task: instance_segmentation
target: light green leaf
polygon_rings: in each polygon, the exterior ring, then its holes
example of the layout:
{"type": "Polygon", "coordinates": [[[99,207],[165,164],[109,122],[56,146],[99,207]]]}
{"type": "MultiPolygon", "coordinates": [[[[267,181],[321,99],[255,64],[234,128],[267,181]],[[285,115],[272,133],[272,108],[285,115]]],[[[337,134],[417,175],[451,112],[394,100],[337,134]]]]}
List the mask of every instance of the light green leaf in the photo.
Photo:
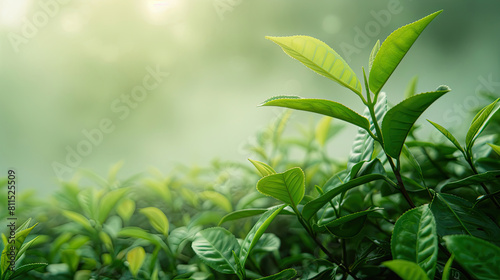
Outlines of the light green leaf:
{"type": "Polygon", "coordinates": [[[159,209],[155,207],[145,207],[147,208],[140,209],[139,212],[145,215],[148,219],[152,227],[154,228],[168,238],[169,222],[167,218],[163,212],[159,209]]]}
{"type": "Polygon", "coordinates": [[[127,253],[126,258],[129,264],[129,269],[133,276],[136,277],[139,271],[139,270],[144,262],[146,255],[144,248],[143,248],[139,246],[134,248],[127,253]]]}
{"type": "Polygon", "coordinates": [[[442,280],[449,280],[450,278],[451,271],[454,258],[454,255],[452,254],[446,263],[443,270],[442,276],[442,280]]]}
{"type": "Polygon", "coordinates": [[[493,150],[496,154],[500,156],[500,146],[488,143],[488,144],[493,150]]]}
{"type": "Polygon", "coordinates": [[[102,231],[100,232],[99,233],[99,237],[102,242],[108,251],[109,252],[113,252],[113,243],[110,236],[106,233],[107,232],[102,231]]]}
{"type": "Polygon", "coordinates": [[[37,224],[36,224],[31,227],[27,227],[32,219],[29,219],[17,229],[15,231],[15,235],[14,244],[11,243],[7,245],[4,239],[4,247],[0,259],[0,267],[2,275],[7,270],[10,264],[9,259],[9,253],[11,253],[11,247],[15,247],[14,251],[16,255],[16,260],[26,250],[23,250],[20,255],[19,253],[26,238],[32,230],[37,224]]]}
{"type": "Polygon", "coordinates": [[[116,211],[120,217],[125,221],[123,222],[128,222],[133,214],[135,210],[135,201],[127,198],[128,199],[125,199],[120,203],[116,209],[116,211]]]}
{"type": "Polygon", "coordinates": [[[443,192],[452,190],[457,188],[474,185],[478,185],[482,183],[486,183],[491,182],[500,181],[500,170],[496,170],[492,171],[489,171],[479,174],[472,175],[462,179],[455,181],[447,183],[446,184],[442,186],[441,191],[443,192]]]}
{"type": "Polygon", "coordinates": [[[278,173],[270,166],[265,163],[255,160],[248,159],[255,167],[263,177],[273,174],[274,174],[278,173]]]}
{"type": "MultiPolygon", "coordinates": [[[[218,225],[220,226],[222,224],[229,221],[245,218],[254,216],[262,214],[268,211],[269,209],[262,208],[260,209],[248,209],[238,210],[228,214],[223,217],[220,221],[218,225]]],[[[279,213],[282,215],[295,215],[295,213],[286,209],[284,209],[279,213]]]]}
{"type": "Polygon", "coordinates": [[[373,63],[378,52],[380,48],[380,40],[377,40],[377,41],[372,49],[372,50],[369,57],[369,71],[371,70],[373,63]]]}
{"type": "Polygon", "coordinates": [[[414,76],[410,81],[405,90],[404,97],[406,99],[411,97],[415,95],[416,93],[416,87],[418,80],[418,76],[414,76]]]}
{"type": "Polygon", "coordinates": [[[361,96],[361,84],[355,74],[343,58],[325,43],[317,39],[307,36],[272,37],[268,36],[266,38],[279,45],[284,51],[286,53],[317,73],[337,82],[342,85],[350,89],[357,94],[361,96]]]}
{"type": "Polygon", "coordinates": [[[405,213],[396,221],[391,240],[391,249],[393,259],[401,259],[410,261],[418,264],[427,275],[429,279],[433,279],[436,269],[438,250],[438,238],[436,230],[436,223],[433,215],[428,205],[426,204],[417,208],[413,208],[405,213]]]}
{"type": "Polygon", "coordinates": [[[92,231],[94,230],[89,221],[86,217],[78,213],[72,211],[64,210],[63,209],[62,213],[64,216],[73,221],[81,225],[86,229],[90,231],[92,231]]]}
{"type": "Polygon", "coordinates": [[[334,197],[348,190],[361,185],[377,180],[381,180],[390,181],[387,177],[379,174],[369,174],[350,180],[350,181],[330,190],[319,197],[307,203],[302,210],[302,214],[304,218],[308,221],[326,204],[330,202],[334,197]]]}
{"type": "Polygon", "coordinates": [[[464,151],[457,139],[445,128],[440,125],[429,120],[426,120],[429,122],[437,129],[449,140],[455,145],[455,147],[463,153],[464,151]]]}
{"type": "Polygon", "coordinates": [[[291,268],[287,269],[286,269],[278,273],[274,274],[270,276],[259,278],[255,280],[287,280],[291,279],[296,276],[297,273],[295,269],[291,268]]]}
{"type": "Polygon", "coordinates": [[[332,118],[328,116],[325,116],[319,121],[315,129],[315,138],[318,143],[323,148],[328,138],[330,128],[331,124],[332,118]]]}
{"type": "Polygon", "coordinates": [[[451,90],[447,87],[440,86],[437,91],[424,93],[413,96],[401,102],[389,110],[383,120],[382,125],[382,131],[386,153],[390,156],[397,159],[401,153],[402,147],[411,128],[419,117],[433,102],[446,93],[451,90]]]}
{"type": "Polygon", "coordinates": [[[235,236],[224,228],[216,227],[218,228],[210,228],[203,230],[196,235],[195,239],[192,243],[192,247],[194,251],[202,261],[214,269],[225,274],[237,274],[236,264],[232,252],[239,253],[240,248],[235,236]]]}
{"type": "Polygon", "coordinates": [[[475,236],[498,245],[500,241],[497,236],[500,236],[500,228],[484,213],[472,207],[472,203],[456,196],[442,193],[436,193],[431,205],[431,209],[435,218],[437,226],[437,232],[439,236],[442,236],[458,234],[465,234],[475,236]]]}
{"type": "Polygon", "coordinates": [[[111,211],[116,205],[121,198],[128,192],[128,188],[121,188],[109,192],[104,195],[101,199],[99,205],[98,213],[99,221],[101,224],[105,222],[108,217],[108,216],[111,211]]]}
{"type": "Polygon", "coordinates": [[[300,168],[296,167],[282,173],[273,174],[260,179],[257,184],[257,190],[265,195],[273,197],[287,204],[291,204],[294,209],[302,201],[305,191],[305,176],[303,172],[300,168]]]}
{"type": "Polygon", "coordinates": [[[443,11],[439,11],[417,21],[402,27],[390,34],[382,44],[376,56],[369,74],[369,85],[370,89],[374,94],[378,94],[382,88],[418,37],[425,28],[436,16],[443,11]]]}
{"type": "Polygon", "coordinates": [[[308,111],[328,116],[348,122],[367,130],[369,129],[370,125],[368,120],[349,108],[339,103],[333,101],[321,99],[311,99],[289,96],[278,96],[267,100],[260,106],[273,106],[284,107],[299,110],[308,111]]]}
{"type": "Polygon", "coordinates": [[[477,115],[474,118],[467,133],[466,138],[466,150],[468,155],[472,155],[472,148],[476,139],[488,124],[492,117],[498,110],[500,106],[496,106],[500,100],[500,97],[493,102],[479,111],[477,115]]]}
{"type": "Polygon", "coordinates": [[[282,205],[280,206],[276,206],[272,208],[263,214],[252,228],[243,241],[241,245],[241,249],[239,254],[239,258],[243,266],[245,265],[246,261],[249,256],[251,251],[274,218],[275,218],[286,205],[282,205]]]}
{"type": "Polygon", "coordinates": [[[211,201],[213,204],[217,206],[223,210],[227,212],[231,212],[232,210],[232,205],[230,201],[223,195],[217,192],[213,191],[204,191],[199,194],[200,198],[203,199],[211,201]]]}
{"type": "Polygon", "coordinates": [[[455,259],[466,271],[477,279],[488,279],[495,280],[500,279],[500,248],[490,243],[475,237],[463,235],[455,235],[451,236],[445,236],[443,239],[445,240],[447,249],[455,256],[455,259]]]}
{"type": "Polygon", "coordinates": [[[429,280],[428,276],[420,266],[413,262],[405,260],[392,260],[381,263],[390,269],[394,272],[400,277],[404,280],[429,280]]]}

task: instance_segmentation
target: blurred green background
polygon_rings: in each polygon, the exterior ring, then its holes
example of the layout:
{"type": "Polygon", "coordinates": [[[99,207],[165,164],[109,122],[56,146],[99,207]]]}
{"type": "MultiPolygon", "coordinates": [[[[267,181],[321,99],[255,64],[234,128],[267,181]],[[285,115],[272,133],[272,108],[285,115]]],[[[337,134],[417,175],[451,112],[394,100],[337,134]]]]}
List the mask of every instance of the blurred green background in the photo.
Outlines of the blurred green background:
{"type": "MultiPolygon", "coordinates": [[[[213,0],[205,1],[173,0],[109,1],[95,0],[0,0],[0,173],[12,168],[18,172],[20,192],[32,187],[42,195],[56,189],[58,179],[70,179],[78,168],[92,169],[103,175],[116,161],[125,161],[123,173],[138,173],[152,166],[167,171],[177,164],[203,165],[215,158],[244,162],[249,155],[241,146],[252,141],[253,135],[283,111],[277,108],[257,108],[258,104],[275,94],[335,99],[361,112],[361,103],[346,89],[314,73],[290,58],[263,36],[309,35],[323,40],[340,53],[360,77],[362,65],[367,68],[369,52],[378,38],[382,41],[395,29],[440,9],[445,10],[424,32],[385,87],[390,103],[395,104],[401,100],[407,83],[415,74],[419,76],[418,91],[431,91],[441,84],[449,85],[453,91],[441,99],[420,119],[429,118],[455,131],[470,121],[469,111],[485,103],[479,94],[481,90],[497,91],[500,86],[499,55],[500,1],[313,1],[213,0]],[[159,75],[157,83],[147,77],[159,75]]],[[[356,129],[348,127],[341,138],[334,139],[329,150],[340,158],[346,156],[356,129]]],[[[294,111],[292,123],[308,123],[317,117],[294,111]]]]}

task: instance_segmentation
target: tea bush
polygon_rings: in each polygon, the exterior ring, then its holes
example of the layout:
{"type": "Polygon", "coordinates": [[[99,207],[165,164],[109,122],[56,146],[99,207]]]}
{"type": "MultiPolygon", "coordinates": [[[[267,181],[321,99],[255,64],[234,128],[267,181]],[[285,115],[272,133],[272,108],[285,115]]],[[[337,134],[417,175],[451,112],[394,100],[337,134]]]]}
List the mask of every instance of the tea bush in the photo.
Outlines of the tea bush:
{"type": "MultiPolygon", "coordinates": [[[[382,88],[420,34],[440,11],[394,31],[381,45],[378,41],[369,56],[368,74],[359,79],[347,63],[324,42],[308,36],[268,37],[288,54],[315,72],[332,80],[356,94],[366,108],[361,115],[336,101],[285,96],[273,97],[262,104],[312,112],[325,115],[317,124],[301,129],[301,135],[291,137],[283,134],[292,113],[289,109],[245,147],[254,154],[249,163],[216,161],[206,168],[180,166],[166,175],[155,169],[119,181],[118,176],[121,164],[112,167],[106,177],[82,170],[75,179],[61,184],[61,188],[45,203],[28,196],[20,199],[18,218],[26,221],[18,230],[16,271],[10,272],[5,248],[2,254],[2,279],[182,279],[395,279],[399,276],[403,279],[500,279],[499,209],[500,149],[498,138],[499,99],[490,93],[491,103],[478,111],[467,130],[465,139],[458,139],[446,128],[430,120],[422,125],[432,125],[443,137],[443,143],[435,143],[419,138],[415,122],[432,103],[450,91],[447,86],[440,86],[434,91],[416,94],[416,79],[410,81],[403,101],[389,109],[382,88]],[[331,158],[325,148],[342,129],[338,120],[357,126],[358,130],[347,161],[331,158]],[[291,151],[302,150],[299,157],[291,151]],[[31,226],[31,218],[39,224],[31,226]]],[[[4,220],[9,213],[0,212],[4,220]]],[[[4,247],[9,246],[4,235],[4,247]]]]}

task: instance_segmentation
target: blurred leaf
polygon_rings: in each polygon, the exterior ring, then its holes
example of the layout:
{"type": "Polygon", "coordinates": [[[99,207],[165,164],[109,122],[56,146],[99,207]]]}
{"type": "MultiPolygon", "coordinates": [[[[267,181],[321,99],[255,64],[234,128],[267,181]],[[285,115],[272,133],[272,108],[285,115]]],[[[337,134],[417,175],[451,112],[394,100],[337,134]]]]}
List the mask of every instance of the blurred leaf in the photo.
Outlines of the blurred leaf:
{"type": "Polygon", "coordinates": [[[9,278],[10,279],[14,279],[20,276],[26,276],[26,272],[27,274],[29,271],[44,267],[48,265],[47,263],[32,263],[28,264],[25,264],[20,266],[16,268],[14,272],[9,278]]]}
{"type": "Polygon", "coordinates": [[[368,120],[344,105],[333,101],[322,99],[310,99],[291,96],[277,96],[264,101],[260,106],[273,106],[284,107],[292,109],[307,111],[320,114],[342,120],[368,130],[370,125],[368,120]]]}
{"type": "Polygon", "coordinates": [[[411,128],[419,117],[433,102],[446,93],[450,91],[448,87],[440,86],[437,91],[418,94],[406,99],[389,110],[385,116],[382,123],[382,131],[386,153],[390,156],[397,159],[401,153],[402,147],[411,128]]]}
{"type": "Polygon", "coordinates": [[[203,228],[201,227],[196,226],[191,228],[181,227],[175,229],[169,234],[168,238],[168,242],[173,252],[176,253],[182,250],[182,246],[187,242],[193,239],[196,234],[197,233],[203,228]]]}
{"type": "Polygon", "coordinates": [[[61,260],[66,264],[67,264],[71,272],[75,272],[77,268],[80,261],[80,257],[76,251],[77,250],[71,249],[66,249],[61,252],[61,260]]]}
{"type": "Polygon", "coordinates": [[[142,229],[137,227],[126,227],[121,230],[118,234],[119,237],[127,237],[143,239],[148,241],[157,246],[162,246],[160,247],[165,248],[166,246],[165,244],[161,242],[161,240],[157,238],[158,237],[154,235],[150,233],[149,233],[142,229]]]}
{"type": "Polygon", "coordinates": [[[358,234],[362,230],[366,220],[367,216],[374,211],[381,209],[382,208],[374,208],[372,209],[368,209],[363,211],[352,213],[322,224],[318,224],[318,226],[322,226],[327,227],[330,232],[341,238],[351,238],[358,234]]]}
{"type": "MultiPolygon", "coordinates": [[[[15,237],[13,242],[9,240],[8,246],[5,239],[4,241],[5,245],[1,254],[0,263],[1,274],[4,274],[10,265],[10,255],[12,252],[16,254],[16,259],[21,256],[18,253],[23,245],[26,238],[32,230],[37,224],[33,225],[33,226],[28,228],[29,223],[32,219],[28,219],[27,221],[15,230],[15,237]],[[15,247],[15,250],[12,250],[12,247],[15,247]]],[[[11,229],[10,228],[7,223],[7,228],[11,229]]],[[[9,235],[9,239],[11,238],[9,235]]]]}
{"type": "Polygon", "coordinates": [[[428,205],[426,204],[419,207],[411,209],[405,213],[396,221],[391,240],[391,249],[393,259],[401,259],[417,263],[427,275],[429,279],[434,279],[436,268],[438,253],[438,239],[436,229],[436,223],[433,215],[428,205]]]}
{"type": "Polygon", "coordinates": [[[488,144],[493,150],[496,154],[500,156],[500,146],[488,143],[488,144]]]}
{"type": "Polygon", "coordinates": [[[492,117],[499,110],[500,106],[497,106],[498,101],[500,101],[500,97],[493,102],[487,106],[480,110],[474,118],[467,133],[466,138],[466,150],[468,155],[470,156],[475,141],[480,134],[488,124],[492,117]]]}
{"type": "Polygon", "coordinates": [[[245,265],[246,261],[249,256],[252,249],[256,244],[269,225],[280,212],[286,205],[282,205],[280,206],[276,206],[272,208],[263,214],[255,224],[245,238],[241,244],[241,248],[239,252],[239,258],[243,266],[245,265]]]}
{"type": "Polygon", "coordinates": [[[140,213],[145,215],[148,219],[152,227],[154,228],[168,238],[169,222],[167,218],[163,212],[159,209],[155,207],[147,207],[139,210],[140,213]]]}
{"type": "Polygon", "coordinates": [[[279,237],[272,233],[264,233],[258,241],[253,249],[253,252],[273,252],[279,250],[281,243],[281,241],[279,237]]]}
{"type": "Polygon", "coordinates": [[[129,264],[129,267],[130,271],[134,277],[137,277],[137,275],[141,267],[144,262],[146,255],[144,248],[140,247],[136,247],[134,248],[128,252],[126,257],[129,264]]]}
{"type": "Polygon", "coordinates": [[[128,192],[128,188],[122,188],[111,191],[110,191],[103,196],[100,200],[98,214],[99,212],[99,221],[101,224],[105,222],[112,209],[113,209],[122,197],[128,192]]]}
{"type": "Polygon", "coordinates": [[[307,36],[272,37],[266,35],[266,38],[279,45],[284,51],[286,53],[317,73],[337,82],[342,85],[350,89],[357,94],[361,96],[361,84],[352,70],[340,55],[323,42],[317,39],[307,36]]]}
{"type": "Polygon", "coordinates": [[[438,11],[417,21],[402,27],[390,34],[382,44],[373,62],[369,75],[369,84],[370,90],[377,95],[399,64],[408,51],[424,29],[436,16],[443,11],[438,11]]]}
{"type": "MultiPolygon", "coordinates": [[[[262,214],[268,211],[270,209],[263,208],[261,209],[248,209],[238,210],[228,214],[223,217],[220,221],[218,225],[220,226],[222,224],[226,222],[235,220],[254,216],[262,214]]],[[[295,213],[286,209],[283,209],[279,214],[284,215],[282,214],[289,215],[295,215],[295,213]]]]}
{"type": "Polygon", "coordinates": [[[498,181],[500,180],[500,170],[497,170],[493,171],[489,171],[479,174],[472,175],[456,181],[449,182],[442,186],[441,191],[443,192],[452,190],[458,188],[467,186],[469,187],[472,185],[478,185],[482,183],[486,183],[498,181]]]}
{"type": "Polygon", "coordinates": [[[390,269],[394,272],[400,277],[404,280],[430,280],[426,274],[419,265],[410,261],[404,260],[392,260],[381,263],[390,269]]]}
{"type": "Polygon", "coordinates": [[[296,276],[297,273],[295,269],[291,268],[287,269],[286,269],[278,273],[274,274],[270,276],[259,278],[255,280],[287,280],[291,279],[296,276]]]}
{"type": "Polygon", "coordinates": [[[102,231],[100,232],[99,233],[99,237],[101,241],[102,241],[106,248],[109,252],[113,252],[113,243],[110,237],[106,232],[102,231]]]}
{"type": "Polygon", "coordinates": [[[202,261],[217,271],[226,274],[237,274],[236,264],[232,252],[239,252],[240,248],[236,239],[232,233],[223,228],[218,227],[214,228],[210,228],[203,230],[197,234],[192,244],[192,247],[195,252],[202,261]]]}
{"type": "Polygon", "coordinates": [[[380,40],[377,40],[377,41],[372,49],[372,50],[369,57],[369,71],[371,71],[372,66],[376,56],[380,48],[380,40]]]}
{"type": "Polygon", "coordinates": [[[330,126],[331,124],[332,118],[328,116],[326,116],[322,118],[321,119],[318,123],[315,130],[315,138],[318,143],[323,148],[328,138],[330,126]]]}
{"type": "Polygon", "coordinates": [[[498,237],[500,234],[500,229],[487,215],[480,211],[473,208],[471,203],[463,199],[453,195],[436,193],[431,205],[431,209],[436,221],[437,227],[437,233],[441,236],[460,234],[465,234],[475,236],[491,242],[495,244],[500,244],[498,237]]]}
{"type": "Polygon", "coordinates": [[[292,207],[296,209],[297,205],[301,202],[305,192],[305,177],[303,172],[300,168],[296,167],[282,173],[273,174],[262,178],[258,181],[257,186],[257,190],[262,193],[269,196],[273,197],[284,202],[284,203],[292,205],[292,207]]]}
{"type": "Polygon", "coordinates": [[[270,166],[265,163],[255,160],[248,159],[255,167],[263,177],[273,174],[276,174],[276,171],[270,166]]]}
{"type": "Polygon", "coordinates": [[[117,206],[116,211],[119,216],[125,221],[123,222],[128,222],[133,214],[135,210],[135,201],[131,199],[125,198],[127,199],[122,200],[122,202],[117,206]]]}
{"type": "Polygon", "coordinates": [[[89,231],[93,231],[94,230],[89,221],[86,217],[78,213],[71,211],[63,210],[62,213],[65,217],[79,224],[89,231]]]}
{"type": "Polygon", "coordinates": [[[416,87],[418,80],[418,76],[414,76],[410,81],[405,91],[404,96],[405,99],[409,98],[415,95],[416,93],[416,87]]]}
{"type": "Polygon", "coordinates": [[[227,212],[231,212],[232,210],[232,205],[230,201],[223,195],[217,192],[213,191],[205,191],[200,193],[200,198],[203,199],[211,201],[213,204],[217,206],[223,210],[227,212]]]}
{"type": "Polygon", "coordinates": [[[463,235],[455,235],[451,236],[446,236],[443,238],[446,243],[447,248],[455,257],[455,259],[466,271],[477,279],[500,279],[500,248],[490,243],[476,237],[463,235]]]}

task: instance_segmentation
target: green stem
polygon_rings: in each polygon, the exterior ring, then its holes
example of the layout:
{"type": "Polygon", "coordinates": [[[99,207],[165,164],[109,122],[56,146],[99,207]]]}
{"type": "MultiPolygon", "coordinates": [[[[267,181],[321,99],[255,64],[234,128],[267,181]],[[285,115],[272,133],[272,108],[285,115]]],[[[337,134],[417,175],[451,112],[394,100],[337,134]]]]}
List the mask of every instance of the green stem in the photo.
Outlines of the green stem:
{"type": "Polygon", "coordinates": [[[386,154],[386,156],[391,167],[397,180],[398,184],[400,188],[400,191],[410,206],[411,208],[415,208],[415,204],[413,202],[406,189],[402,180],[402,178],[398,168],[396,168],[392,159],[389,155],[386,154]]]}

